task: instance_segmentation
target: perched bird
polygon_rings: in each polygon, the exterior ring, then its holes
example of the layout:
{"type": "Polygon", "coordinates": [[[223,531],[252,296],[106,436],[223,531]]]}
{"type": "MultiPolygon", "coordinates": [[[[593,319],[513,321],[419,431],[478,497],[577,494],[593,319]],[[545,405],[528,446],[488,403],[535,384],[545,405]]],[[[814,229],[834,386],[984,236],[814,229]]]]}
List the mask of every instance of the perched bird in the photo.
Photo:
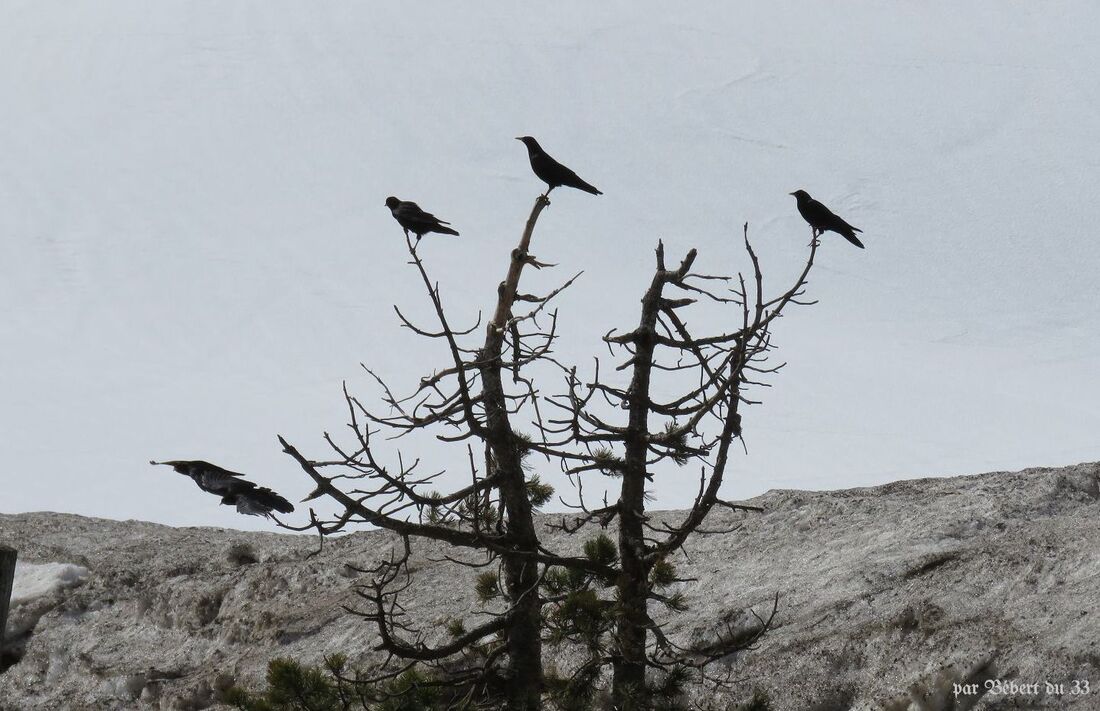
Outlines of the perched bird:
{"type": "Polygon", "coordinates": [[[852,226],[834,213],[821,203],[815,200],[805,190],[798,190],[791,193],[796,199],[798,209],[801,215],[813,228],[815,236],[826,231],[832,231],[841,235],[854,245],[862,249],[864,246],[854,233],[863,231],[852,226]]]}
{"type": "Polygon", "coordinates": [[[267,488],[260,487],[242,478],[242,474],[227,470],[202,460],[175,460],[160,462],[150,460],[150,464],[171,466],[176,472],[190,477],[202,490],[222,497],[221,503],[225,505],[235,505],[238,512],[242,514],[271,517],[273,510],[283,513],[290,513],[294,511],[293,505],[284,498],[267,488]]]}
{"type": "Polygon", "coordinates": [[[433,215],[422,210],[416,203],[409,201],[402,201],[392,196],[386,199],[385,206],[389,208],[394,218],[403,228],[407,234],[411,232],[416,235],[418,241],[425,234],[431,232],[454,235],[460,235],[457,231],[447,226],[448,222],[440,220],[433,215]]]}
{"type": "Polygon", "coordinates": [[[572,187],[596,195],[602,195],[601,191],[583,180],[572,170],[561,164],[544,152],[534,137],[524,136],[516,139],[522,141],[527,148],[532,169],[538,178],[548,184],[547,194],[555,188],[561,186],[572,187]]]}

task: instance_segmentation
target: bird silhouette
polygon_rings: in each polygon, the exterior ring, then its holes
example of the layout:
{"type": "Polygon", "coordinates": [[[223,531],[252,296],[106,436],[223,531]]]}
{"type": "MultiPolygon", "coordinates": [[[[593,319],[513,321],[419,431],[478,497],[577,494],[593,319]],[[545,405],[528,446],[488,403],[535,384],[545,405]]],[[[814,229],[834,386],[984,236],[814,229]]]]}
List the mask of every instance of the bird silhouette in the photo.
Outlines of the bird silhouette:
{"type": "Polygon", "coordinates": [[[865,245],[856,237],[855,232],[863,231],[852,226],[821,203],[815,200],[805,191],[800,189],[789,194],[796,198],[798,210],[802,216],[813,229],[815,238],[820,234],[826,231],[833,231],[846,238],[849,242],[862,249],[865,245]]]}
{"type": "Polygon", "coordinates": [[[405,229],[406,235],[410,232],[416,235],[418,241],[427,233],[433,232],[458,236],[459,234],[455,229],[445,226],[450,224],[421,209],[416,203],[409,201],[402,201],[395,197],[391,196],[386,199],[385,206],[389,208],[394,219],[405,229]]]}
{"type": "Polygon", "coordinates": [[[221,505],[234,505],[240,514],[272,517],[272,510],[284,513],[294,512],[293,504],[268,488],[260,487],[242,478],[242,474],[230,471],[202,460],[174,460],[159,462],[150,460],[150,464],[171,466],[176,472],[188,476],[204,491],[221,497],[221,505]]]}
{"type": "Polygon", "coordinates": [[[547,154],[532,136],[523,136],[516,139],[524,143],[528,150],[531,167],[536,176],[548,185],[547,195],[555,188],[561,186],[572,187],[596,195],[601,195],[602,192],[582,179],[572,170],[563,165],[547,154]]]}

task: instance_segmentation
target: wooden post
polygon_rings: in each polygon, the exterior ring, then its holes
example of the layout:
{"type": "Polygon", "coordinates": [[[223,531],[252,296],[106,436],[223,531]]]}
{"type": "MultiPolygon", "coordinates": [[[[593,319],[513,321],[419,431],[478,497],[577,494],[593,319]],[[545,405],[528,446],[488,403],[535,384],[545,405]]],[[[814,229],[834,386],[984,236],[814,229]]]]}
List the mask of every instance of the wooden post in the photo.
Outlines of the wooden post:
{"type": "Polygon", "coordinates": [[[10,596],[12,591],[17,554],[16,550],[0,545],[0,646],[4,639],[9,608],[10,596]]]}

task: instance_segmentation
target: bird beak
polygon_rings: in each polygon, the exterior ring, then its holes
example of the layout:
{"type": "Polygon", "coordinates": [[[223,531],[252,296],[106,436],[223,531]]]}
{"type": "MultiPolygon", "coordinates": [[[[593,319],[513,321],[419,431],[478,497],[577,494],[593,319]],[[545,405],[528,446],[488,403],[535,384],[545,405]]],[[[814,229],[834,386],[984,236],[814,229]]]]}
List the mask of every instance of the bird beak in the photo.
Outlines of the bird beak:
{"type": "Polygon", "coordinates": [[[515,140],[519,140],[521,141],[523,140],[522,137],[516,137],[515,140]]]}
{"type": "Polygon", "coordinates": [[[796,193],[793,192],[789,193],[789,195],[794,196],[795,194],[796,193]]]}

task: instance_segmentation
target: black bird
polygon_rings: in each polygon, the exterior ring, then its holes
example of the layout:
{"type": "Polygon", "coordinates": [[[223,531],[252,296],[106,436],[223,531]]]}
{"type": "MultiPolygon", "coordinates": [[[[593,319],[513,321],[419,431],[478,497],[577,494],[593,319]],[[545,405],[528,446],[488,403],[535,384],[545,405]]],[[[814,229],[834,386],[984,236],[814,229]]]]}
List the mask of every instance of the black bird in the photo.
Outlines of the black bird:
{"type": "Polygon", "coordinates": [[[522,141],[527,148],[532,169],[538,178],[548,184],[547,196],[554,188],[561,186],[572,187],[596,195],[601,195],[602,192],[582,179],[572,170],[561,164],[544,152],[534,137],[524,136],[516,139],[522,141]]]}
{"type": "Polygon", "coordinates": [[[271,517],[273,510],[283,513],[290,513],[294,511],[293,505],[284,498],[267,488],[260,487],[242,478],[242,474],[227,470],[202,460],[175,460],[160,462],[150,460],[150,464],[171,466],[176,472],[190,477],[202,490],[222,497],[221,503],[225,505],[235,505],[238,512],[242,514],[271,517]]]}
{"type": "Polygon", "coordinates": [[[805,190],[798,190],[791,193],[796,199],[798,209],[803,218],[810,224],[813,229],[815,238],[820,234],[826,231],[833,231],[846,238],[850,242],[861,249],[865,247],[854,233],[863,231],[852,226],[834,213],[821,203],[815,200],[805,190]]]}
{"type": "Polygon", "coordinates": [[[411,232],[416,235],[418,241],[424,234],[433,232],[458,236],[459,234],[455,229],[445,226],[450,224],[421,209],[416,203],[409,201],[402,201],[392,196],[386,199],[385,206],[389,208],[394,218],[403,228],[407,234],[411,232]]]}

